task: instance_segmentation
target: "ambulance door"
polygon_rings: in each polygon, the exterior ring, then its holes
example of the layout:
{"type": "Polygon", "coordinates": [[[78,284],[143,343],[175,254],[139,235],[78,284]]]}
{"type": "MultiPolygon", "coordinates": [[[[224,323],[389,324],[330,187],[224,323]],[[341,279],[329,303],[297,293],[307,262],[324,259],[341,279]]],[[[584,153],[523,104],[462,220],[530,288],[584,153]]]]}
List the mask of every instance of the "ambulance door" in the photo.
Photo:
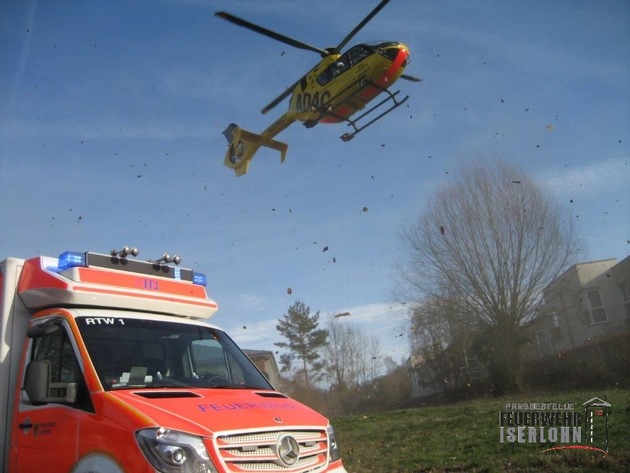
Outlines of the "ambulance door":
{"type": "Polygon", "coordinates": [[[33,402],[23,389],[20,394],[14,438],[14,444],[17,448],[17,473],[45,472],[50,473],[66,473],[71,471],[77,460],[78,428],[80,416],[92,410],[89,395],[85,385],[79,363],[66,328],[59,322],[56,327],[39,334],[30,341],[29,359],[27,363],[49,365],[50,378],[45,401],[33,402]]]}

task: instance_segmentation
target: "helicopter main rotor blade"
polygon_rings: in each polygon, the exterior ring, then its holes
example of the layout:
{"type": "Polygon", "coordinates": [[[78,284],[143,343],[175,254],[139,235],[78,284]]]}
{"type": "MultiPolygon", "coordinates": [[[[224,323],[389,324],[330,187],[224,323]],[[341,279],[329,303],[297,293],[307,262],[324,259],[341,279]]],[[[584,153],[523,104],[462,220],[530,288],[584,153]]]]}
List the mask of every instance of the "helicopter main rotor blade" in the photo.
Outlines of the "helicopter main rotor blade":
{"type": "Polygon", "coordinates": [[[399,77],[402,79],[403,79],[414,82],[421,82],[422,80],[421,78],[417,78],[417,77],[405,74],[403,74],[399,77]]]}
{"type": "Polygon", "coordinates": [[[305,43],[283,35],[240,18],[225,12],[216,12],[215,15],[237,25],[254,31],[263,35],[284,43],[297,48],[315,52],[319,54],[323,57],[327,56],[329,52],[325,50],[305,43]]]}
{"type": "Polygon", "coordinates": [[[300,82],[303,79],[301,78],[290,86],[281,94],[261,110],[261,114],[265,114],[276,106],[292,93],[295,88],[300,82]]]}
{"type": "Polygon", "coordinates": [[[372,19],[390,0],[382,0],[380,4],[375,7],[346,37],[339,44],[336,48],[336,52],[340,52],[351,39],[372,19]]]}

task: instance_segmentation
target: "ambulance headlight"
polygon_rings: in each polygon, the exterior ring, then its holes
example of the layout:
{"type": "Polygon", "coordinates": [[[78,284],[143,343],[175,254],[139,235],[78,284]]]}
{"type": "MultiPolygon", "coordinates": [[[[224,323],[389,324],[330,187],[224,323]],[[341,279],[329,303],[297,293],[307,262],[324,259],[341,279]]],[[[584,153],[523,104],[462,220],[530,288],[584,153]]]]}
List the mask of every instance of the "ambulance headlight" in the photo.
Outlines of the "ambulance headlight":
{"type": "Polygon", "coordinates": [[[329,461],[332,462],[339,460],[341,457],[340,450],[336,438],[333,427],[329,425],[327,429],[329,440],[329,461]]]}
{"type": "Polygon", "coordinates": [[[136,433],[136,438],[141,449],[147,459],[156,470],[162,473],[218,473],[210,459],[202,438],[182,432],[161,428],[151,428],[141,430],[136,433]]]}

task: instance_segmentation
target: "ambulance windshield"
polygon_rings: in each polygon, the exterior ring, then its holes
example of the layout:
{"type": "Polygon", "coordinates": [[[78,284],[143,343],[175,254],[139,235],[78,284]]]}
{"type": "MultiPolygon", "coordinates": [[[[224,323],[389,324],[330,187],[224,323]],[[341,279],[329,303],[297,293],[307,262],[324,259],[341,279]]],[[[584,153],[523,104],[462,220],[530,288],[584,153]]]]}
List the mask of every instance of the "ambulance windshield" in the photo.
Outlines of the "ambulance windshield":
{"type": "Polygon", "coordinates": [[[166,387],[185,388],[261,389],[266,390],[274,389],[264,376],[224,332],[207,326],[142,319],[98,316],[94,317],[80,317],[76,319],[89,353],[105,389],[115,389],[162,388],[166,387]]]}

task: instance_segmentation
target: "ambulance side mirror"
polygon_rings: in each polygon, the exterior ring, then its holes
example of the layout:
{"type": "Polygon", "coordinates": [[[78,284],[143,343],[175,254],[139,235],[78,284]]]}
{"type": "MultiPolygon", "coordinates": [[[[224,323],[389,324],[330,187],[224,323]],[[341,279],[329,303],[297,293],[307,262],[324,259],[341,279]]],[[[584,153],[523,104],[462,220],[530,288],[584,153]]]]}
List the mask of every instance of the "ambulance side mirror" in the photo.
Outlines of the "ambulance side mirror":
{"type": "Polygon", "coordinates": [[[27,336],[32,339],[38,338],[49,335],[55,332],[60,329],[60,325],[55,322],[46,322],[46,323],[35,325],[27,329],[27,336]]]}
{"type": "Polygon", "coordinates": [[[36,405],[46,404],[48,400],[50,388],[50,362],[47,360],[41,360],[37,361],[31,361],[26,368],[24,384],[23,388],[31,402],[36,405]]]}

